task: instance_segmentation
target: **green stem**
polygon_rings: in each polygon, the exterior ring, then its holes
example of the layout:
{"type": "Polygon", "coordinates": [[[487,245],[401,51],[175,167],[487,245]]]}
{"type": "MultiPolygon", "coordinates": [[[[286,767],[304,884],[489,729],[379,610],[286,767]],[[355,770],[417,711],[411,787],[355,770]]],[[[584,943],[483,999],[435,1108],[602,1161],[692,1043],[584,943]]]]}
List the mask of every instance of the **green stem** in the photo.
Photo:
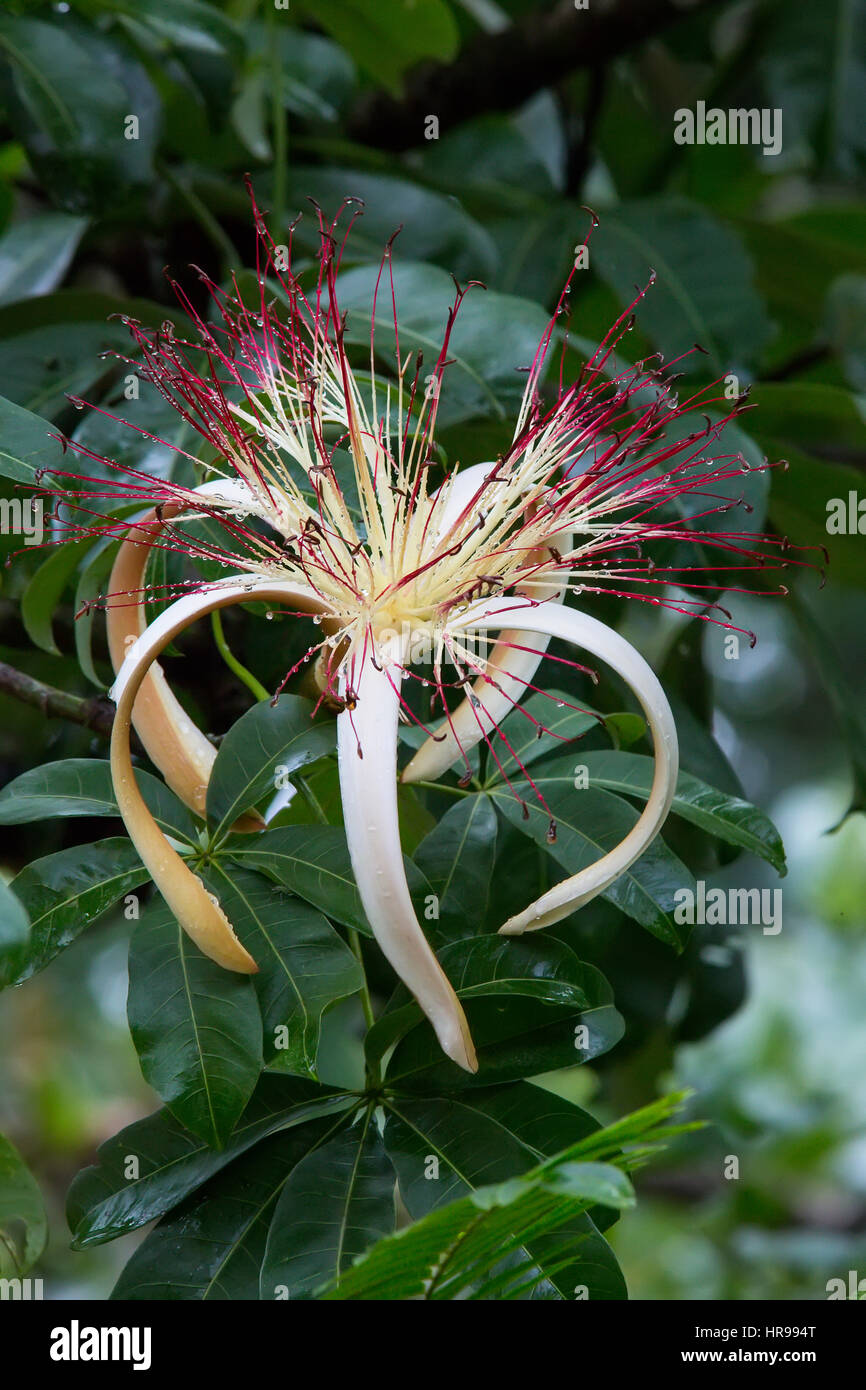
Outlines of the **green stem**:
{"type": "Polygon", "coordinates": [[[291,779],[307,804],[322,824],[329,825],[327,814],[307,781],[299,773],[294,772],[291,779]]]}
{"type": "Polygon", "coordinates": [[[214,610],[211,615],[212,630],[217,648],[224,662],[252,693],[258,702],[270,698],[269,692],[256,678],[234,655],[229,647],[224,634],[221,617],[219,610],[214,610]]]}
{"type": "Polygon", "coordinates": [[[279,241],[285,221],[288,153],[288,143],[286,115],[282,99],[282,69],[277,15],[272,2],[266,6],[267,22],[267,34],[270,62],[270,88],[273,135],[273,163],[272,230],[279,241]]]}
{"type": "Polygon", "coordinates": [[[205,204],[198,196],[190,185],[183,179],[163,160],[158,158],[155,162],[156,170],[185,203],[196,220],[220,252],[223,260],[223,270],[227,271],[241,265],[242,261],[237,249],[227,234],[205,204]]]}
{"type": "MultiPolygon", "coordinates": [[[[461,797],[471,796],[473,792],[469,790],[444,784],[438,782],[423,780],[418,780],[411,783],[412,786],[421,787],[461,797]]],[[[482,790],[479,786],[476,790],[482,790]]]]}

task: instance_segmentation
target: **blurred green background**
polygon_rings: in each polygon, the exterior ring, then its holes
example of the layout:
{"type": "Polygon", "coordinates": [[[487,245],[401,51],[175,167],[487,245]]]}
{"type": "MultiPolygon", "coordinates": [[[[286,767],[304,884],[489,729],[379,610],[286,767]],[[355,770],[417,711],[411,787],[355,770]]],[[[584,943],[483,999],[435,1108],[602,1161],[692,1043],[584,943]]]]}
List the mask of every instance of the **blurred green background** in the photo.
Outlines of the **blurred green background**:
{"type": "MultiPolygon", "coordinates": [[[[6,0],[0,23],[0,391],[68,431],[80,425],[64,393],[112,396],[118,381],[98,353],[126,341],[112,313],[129,308],[156,322],[174,300],[162,270],[198,263],[218,280],[253,254],[245,172],[276,226],[286,226],[312,195],[331,211],[347,193],[367,202],[346,260],[374,260],[399,224],[398,255],[442,270],[520,300],[485,301],[467,351],[481,384],[443,439],[451,455],[472,463],[499,447],[523,383],[512,368],[540,303],[550,309],[593,210],[601,220],[573,297],[572,335],[594,343],[654,269],[658,280],[640,307],[630,349],[676,355],[700,341],[708,356],[689,360],[684,388],[733,372],[758,408],[743,420],[757,450],[792,465],[773,474],[768,517],[780,533],[831,552],[826,588],[810,573],[786,601],[734,598],[736,617],[760,634],[757,649],[727,662],[718,632],[671,631],[658,616],[629,615],[629,635],[673,670],[689,662],[712,710],[713,734],[748,797],[775,817],[789,850],[782,934],[766,938],[752,927],[718,942],[695,934],[699,982],[686,1000],[656,945],[620,928],[630,1037],[600,1068],[551,1081],[607,1119],[680,1082],[693,1086],[708,1126],[641,1179],[639,1207],[612,1234],[634,1298],[824,1298],[826,1279],[866,1270],[866,791],[863,608],[865,535],[828,535],[827,502],[866,492],[863,393],[866,388],[866,2],[848,0],[798,6],[778,0],[614,0],[588,9],[511,0],[295,0],[289,9],[247,0],[76,0],[55,5],[6,0]],[[775,157],[746,145],[676,145],[674,112],[697,103],[782,111],[783,145],[775,157]],[[725,1156],[739,1157],[739,1179],[724,1178],[725,1156]]],[[[50,1202],[52,1241],[40,1267],[55,1296],[106,1295],[135,1240],[71,1255],[61,1211],[66,1186],[102,1139],[153,1107],[125,1027],[125,923],[106,919],[0,1007],[0,1125],[26,1156],[50,1202]]],[[[74,657],[73,597],[61,589],[52,631],[19,601],[43,556],[34,551],[0,572],[0,659],[64,689],[95,693],[74,657]]],[[[89,732],[51,720],[0,693],[0,784],[38,763],[102,747],[89,732]]],[[[76,840],[74,822],[19,827],[4,834],[3,873],[76,840]]],[[[218,704],[224,726],[247,703],[231,677],[203,667],[201,705],[218,704]]],[[[736,885],[779,886],[755,861],[737,862],[736,885]]],[[[93,659],[105,660],[97,623],[93,659]]]]}

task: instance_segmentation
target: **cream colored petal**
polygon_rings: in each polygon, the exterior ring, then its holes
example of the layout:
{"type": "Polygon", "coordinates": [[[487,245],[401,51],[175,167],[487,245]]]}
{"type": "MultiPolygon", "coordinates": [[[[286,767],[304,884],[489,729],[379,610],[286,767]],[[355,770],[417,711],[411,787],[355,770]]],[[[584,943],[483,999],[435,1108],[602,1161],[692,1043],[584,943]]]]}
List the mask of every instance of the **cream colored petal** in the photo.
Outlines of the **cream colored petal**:
{"type": "MultiPolygon", "coordinates": [[[[432,1024],[444,1053],[468,1072],[477,1072],[477,1059],[464,1012],[451,985],[436,958],[416,918],[405,876],[399,836],[396,765],[397,728],[401,674],[398,663],[379,671],[368,657],[353,677],[356,703],[338,716],[339,769],[345,827],[353,870],[364,909],[378,944],[400,978],[412,992],[432,1024]]],[[[393,662],[399,663],[401,656],[398,640],[392,653],[393,662]]]]}
{"type": "Polygon", "coordinates": [[[604,661],[628,684],[639,700],[652,733],[655,758],[654,777],[648,801],[640,817],[624,840],[600,860],[560,883],[526,909],[512,917],[500,929],[501,934],[514,935],[553,924],[603,891],[638,859],[658,833],[672,805],[678,773],[678,742],[674,719],[662,687],[644,658],[617,633],[592,617],[572,609],[543,607],[527,609],[524,622],[509,599],[479,606],[477,612],[461,623],[461,630],[489,630],[506,621],[514,631],[540,631],[580,647],[604,661]]]}
{"type": "MultiPolygon", "coordinates": [[[[547,649],[550,638],[540,631],[509,630],[505,629],[487,657],[487,674],[473,682],[472,695],[459,703],[447,721],[423,743],[403,770],[401,780],[408,783],[424,780],[435,780],[496,727],[525,694],[547,649]]],[[[569,577],[560,571],[551,571],[550,583],[533,588],[533,597],[545,600],[545,604],[561,604],[569,577]]],[[[538,581],[546,580],[548,576],[540,571],[538,581]]],[[[563,548],[570,548],[570,540],[564,539],[563,548]]]]}
{"type": "MultiPolygon", "coordinates": [[[[172,692],[161,667],[154,663],[141,686],[133,712],[133,725],[151,761],[157,766],[171,789],[197,814],[204,817],[207,786],[217,750],[194,724],[172,692]]],[[[133,525],[118,551],[109,581],[106,620],[109,650],[114,670],[118,673],[131,644],[146,628],[145,570],[156,535],[157,511],[151,511],[133,525]]],[[[195,489],[213,505],[222,500],[232,507],[253,509],[252,495],[244,483],[220,479],[195,489]]],[[[264,821],[256,812],[241,818],[234,828],[238,831],[263,829],[264,821]]],[[[159,518],[168,521],[187,509],[181,504],[168,503],[161,508],[159,518]]]]}
{"type": "Polygon", "coordinates": [[[185,596],[165,610],[133,644],[122,664],[112,692],[116,707],[111,744],[111,769],[117,803],[131,839],[159,891],[185,931],[205,954],[226,968],[245,973],[254,973],[258,966],[237,938],[218,902],[174,850],[151,815],[138,788],[130,752],[131,713],[141,686],[157,657],[174,637],[199,617],[232,604],[248,602],[253,591],[256,599],[291,605],[294,610],[321,613],[322,603],[302,586],[278,582],[267,583],[254,575],[213,587],[205,593],[185,596]]]}

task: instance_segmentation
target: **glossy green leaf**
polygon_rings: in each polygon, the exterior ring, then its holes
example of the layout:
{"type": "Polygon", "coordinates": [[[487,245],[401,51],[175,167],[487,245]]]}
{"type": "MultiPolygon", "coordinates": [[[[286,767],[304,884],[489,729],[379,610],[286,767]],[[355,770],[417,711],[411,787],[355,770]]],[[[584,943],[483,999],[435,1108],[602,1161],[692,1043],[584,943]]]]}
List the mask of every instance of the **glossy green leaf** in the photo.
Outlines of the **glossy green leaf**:
{"type": "Polygon", "coordinates": [[[482,929],[488,903],[490,880],[496,853],[497,820],[491,802],[484,796],[467,796],[450,808],[417,848],[414,858],[416,864],[425,875],[436,898],[436,932],[463,935],[482,929]]]}
{"type": "Polygon", "coordinates": [[[0,985],[18,984],[43,968],[93,921],[148,880],[149,876],[131,843],[126,838],[117,838],[62,850],[32,862],[15,877],[10,886],[29,914],[31,925],[29,939],[22,948],[10,952],[0,963],[0,985]]]}
{"type": "Polygon", "coordinates": [[[332,1120],[305,1124],[265,1141],[242,1160],[237,1160],[188,1199],[178,1210],[163,1218],[136,1251],[124,1269],[112,1293],[112,1300],[159,1301],[259,1300],[259,1278],[276,1202],[293,1168],[333,1126],[332,1120]]]}
{"type": "MultiPolygon", "coordinates": [[[[483,1185],[520,1176],[529,1165],[553,1154],[598,1128],[597,1122],[575,1106],[536,1087],[521,1082],[474,1093],[469,1097],[394,1097],[388,1101],[384,1142],[398,1175],[402,1200],[415,1220],[483,1185]]],[[[554,1272],[533,1287],[534,1298],[573,1299],[577,1286],[584,1285],[591,1300],[625,1298],[625,1286],[613,1254],[585,1214],[559,1230],[557,1236],[528,1241],[525,1250],[543,1273],[548,1267],[554,1272]]]]}
{"type": "Polygon", "coordinates": [[[228,843],[226,852],[231,859],[242,866],[263,872],[336,920],[369,934],[369,928],[354,880],[344,830],[329,826],[304,825],[280,827],[254,837],[237,838],[228,843]]]}
{"type": "Polygon", "coordinates": [[[7,953],[15,953],[26,944],[29,931],[29,919],[27,911],[3,879],[0,879],[0,958],[7,953]]]}
{"type": "MultiPolygon", "coordinates": [[[[444,371],[438,418],[440,428],[479,414],[506,419],[519,404],[525,385],[524,370],[530,366],[549,321],[546,311],[530,301],[474,287],[462,303],[449,343],[448,366],[444,371]]],[[[437,266],[408,262],[396,257],[393,268],[402,354],[421,349],[425,362],[435,363],[441,347],[449,309],[456,294],[451,276],[437,266]]],[[[340,311],[348,311],[347,338],[354,343],[369,344],[372,305],[378,265],[349,269],[337,286],[340,311]]],[[[380,294],[376,319],[376,345],[383,362],[392,365],[394,336],[391,303],[380,294]]]]}
{"type": "MultiPolygon", "coordinates": [[[[331,0],[325,10],[306,0],[301,6],[314,22],[323,26],[353,57],[356,62],[375,80],[395,92],[399,90],[402,76],[407,69],[423,59],[434,58],[447,61],[454,56],[458,41],[458,30],[449,6],[442,0],[426,0],[422,10],[407,0],[331,0]]],[[[419,130],[419,142],[424,134],[419,130]]]]}
{"type": "MultiPolygon", "coordinates": [[[[61,816],[119,816],[108,759],[79,758],[48,763],[24,773],[0,790],[0,824],[21,824],[61,816]]],[[[161,829],[170,836],[197,843],[196,823],[192,815],[175,794],[159,779],[140,769],[136,769],[136,781],[147,805],[161,829]]]]}
{"type": "Polygon", "coordinates": [[[333,751],[336,737],[334,720],[312,724],[312,702],[290,695],[282,695],[275,706],[268,700],[261,701],[239,719],[222,741],[208,786],[207,803],[208,817],[214,824],[217,838],[223,834],[240,813],[256,805],[269,792],[273,793],[290,778],[291,772],[333,751]]]}
{"type": "Polygon", "coordinates": [[[70,542],[52,550],[30,579],[21,599],[21,619],[27,633],[34,645],[53,655],[61,655],[54,640],[52,621],[55,610],[80,560],[86,545],[70,542]]]}
{"type": "MultiPolygon", "coordinates": [[[[524,818],[522,805],[511,792],[492,790],[496,806],[516,826],[546,850],[571,875],[601,858],[624,839],[639,817],[632,807],[620,798],[592,787],[576,789],[573,776],[570,785],[563,782],[546,783],[542,789],[547,809],[540,807],[530,786],[518,783],[515,789],[523,799],[529,816],[524,818]],[[551,817],[556,823],[556,839],[552,844],[549,839],[551,817]]],[[[602,895],[664,942],[682,949],[689,932],[674,920],[675,891],[695,885],[693,876],[658,836],[641,856],[602,895]]],[[[515,910],[529,904],[515,903],[515,910]]]]}
{"type": "MultiPolygon", "coordinates": [[[[686,772],[680,772],[671,811],[711,834],[760,856],[781,872],[785,871],[784,848],[778,831],[766,815],[747,801],[719,791],[686,772]]],[[[654,758],[634,753],[590,750],[573,758],[558,760],[544,766],[536,780],[545,795],[549,786],[554,785],[564,789],[573,788],[577,764],[586,769],[589,785],[622,794],[635,796],[644,801],[649,797],[654,773],[654,758]]]]}
{"type": "Polygon", "coordinates": [[[363,984],[363,973],[356,957],[321,913],[300,899],[286,896],[277,886],[257,874],[219,864],[203,875],[206,882],[218,898],[242,943],[256,960],[260,972],[252,978],[261,1009],[265,1061],[284,1071],[315,1077],[323,1012],[337,1001],[359,991],[363,984]]]}
{"type": "MultiPolygon", "coordinates": [[[[542,935],[507,938],[489,935],[447,945],[439,952],[440,962],[463,1002],[478,1055],[479,1069],[474,1077],[443,1057],[430,1025],[419,1021],[415,1004],[409,1004],[399,1021],[405,1033],[388,1063],[387,1083],[401,1090],[461,1091],[518,1079],[585,1062],[612,1048],[622,1035],[624,1022],[613,1006],[611,989],[600,972],[580,961],[564,943],[542,935]]],[[[394,1019],[386,1013],[369,1035],[368,1048],[379,1052],[394,1041],[385,1030],[394,1028],[394,1019]]]]}
{"type": "Polygon", "coordinates": [[[74,1180],[67,1198],[67,1218],[77,1249],[109,1241],[171,1211],[199,1187],[243,1153],[268,1136],[323,1117],[340,1113],[356,1103],[356,1098],[300,1078],[264,1074],[224,1149],[212,1149],[183,1126],[166,1108],[123,1129],[99,1147],[96,1164],[83,1170],[74,1180]]]}
{"type": "Polygon", "coordinates": [[[51,432],[51,427],[47,421],[7,399],[0,398],[0,476],[33,485],[35,474],[41,469],[57,466],[61,457],[60,444],[51,432]]]}
{"type": "Polygon", "coordinates": [[[305,1299],[349,1267],[366,1249],[393,1230],[395,1220],[394,1173],[384,1147],[372,1106],[368,1106],[351,1125],[344,1125],[335,1136],[303,1158],[292,1170],[283,1188],[272,1219],[261,1276],[262,1299],[305,1299]]]}
{"type": "MultiPolygon", "coordinates": [[[[753,282],[753,271],[738,235],[699,206],[678,198],[655,198],[621,204],[607,211],[592,241],[592,266],[617,294],[623,306],[631,304],[654,270],[657,279],[636,309],[638,324],[667,358],[677,357],[698,342],[710,355],[713,370],[722,374],[754,362],[771,333],[770,324],[753,282]]],[[[704,370],[702,357],[696,353],[677,368],[688,373],[704,370]]]]}
{"type": "MultiPolygon", "coordinates": [[[[330,1299],[402,1300],[509,1299],[528,1297],[545,1277],[532,1257],[521,1255],[529,1239],[536,1241],[550,1237],[598,1203],[621,1210],[634,1205],[634,1194],[625,1173],[645,1160],[679,1129],[664,1126],[682,1097],[669,1097],[611,1126],[587,1135],[519,1177],[481,1186],[466,1196],[430,1212],[414,1224],[380,1243],[323,1296],[330,1299]]],[[[581,1249],[577,1241],[565,1239],[559,1247],[560,1266],[563,1270],[581,1249]]]]}
{"type": "Polygon", "coordinates": [[[48,1223],[39,1187],[17,1150],[4,1135],[0,1133],[0,1277],[6,1279],[23,1277],[40,1257],[48,1240],[48,1223]]]}
{"type": "Polygon", "coordinates": [[[160,107],[148,75],[130,50],[117,45],[106,35],[69,13],[51,20],[5,15],[0,18],[0,60],[6,68],[8,116],[37,172],[51,184],[55,199],[73,211],[99,206],[101,200],[145,180],[151,172],[151,161],[159,130],[160,107]],[[127,138],[126,116],[136,114],[139,126],[136,140],[127,138]]]}
{"type": "Polygon", "coordinates": [[[516,776],[522,777],[521,768],[526,768],[553,751],[564,751],[565,745],[602,726],[602,716],[593,710],[579,707],[573,695],[556,689],[532,694],[502,721],[493,737],[493,748],[497,757],[490,756],[488,767],[488,786],[516,776]]]}
{"type": "Polygon", "coordinates": [[[164,903],[157,901],[150,905],[134,929],[130,947],[128,1013],[131,1032],[145,1078],[176,1116],[195,1134],[217,1149],[225,1144],[252,1094],[262,1066],[262,1024],[252,978],[224,969],[203,955],[183,932],[164,903]]]}
{"type": "Polygon", "coordinates": [[[47,213],[34,216],[13,225],[0,240],[0,304],[50,292],[62,281],[87,226],[86,219],[59,213],[47,213]]]}

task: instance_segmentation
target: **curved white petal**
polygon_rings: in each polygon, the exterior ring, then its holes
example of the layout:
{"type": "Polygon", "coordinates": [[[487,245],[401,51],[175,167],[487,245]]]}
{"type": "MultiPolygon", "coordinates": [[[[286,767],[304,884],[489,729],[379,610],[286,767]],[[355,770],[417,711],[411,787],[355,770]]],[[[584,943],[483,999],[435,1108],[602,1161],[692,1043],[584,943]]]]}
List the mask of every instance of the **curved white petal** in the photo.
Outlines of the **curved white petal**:
{"type": "Polygon", "coordinates": [[[118,807],[131,839],[154,882],[183,929],[207,956],[226,968],[250,974],[258,970],[255,962],[237,938],[218,902],[172,848],[144,802],[135,777],[130,750],[130,730],[132,710],[140,688],[153,663],[168,643],[191,622],[217,609],[248,600],[251,592],[265,601],[286,602],[303,611],[321,612],[321,602],[306,588],[286,582],[267,582],[256,576],[242,576],[214,586],[204,593],[188,595],[166,609],[132,645],[123,663],[112,691],[116,706],[111,743],[111,771],[118,807]]]}
{"type": "MultiPolygon", "coordinates": [[[[524,694],[546,651],[549,639],[540,632],[522,633],[522,644],[532,650],[520,651],[514,648],[520,640],[518,633],[505,630],[489,654],[488,668],[496,683],[481,676],[473,685],[472,696],[461,701],[448,719],[420,746],[401,774],[401,781],[408,783],[437,779],[494,728],[524,694]]],[[[445,535],[479,490],[485,478],[495,466],[493,462],[485,462],[460,471],[447,486],[449,490],[436,532],[437,539],[445,535]]],[[[552,570],[549,585],[540,584],[532,596],[555,603],[562,603],[569,575],[552,570]]],[[[571,549],[571,537],[564,534],[559,540],[563,549],[571,549]]],[[[540,571],[536,579],[543,582],[548,576],[540,571]]]]}
{"type": "Polygon", "coordinates": [[[550,890],[528,908],[509,919],[500,929],[501,934],[512,935],[554,924],[607,888],[641,855],[658,833],[669,811],[673,799],[678,773],[678,740],[672,712],[659,681],[643,657],[615,631],[586,614],[566,608],[527,608],[525,618],[515,610],[513,601],[501,600],[479,607],[460,621],[460,631],[481,631],[499,627],[504,622],[518,632],[538,630],[581,647],[608,664],[634,691],[646,716],[653,737],[655,768],[650,795],[641,816],[624,840],[601,859],[550,890]]]}
{"type": "MultiPolygon", "coordinates": [[[[526,630],[503,630],[487,659],[487,674],[473,682],[472,695],[459,703],[447,721],[423,743],[402,772],[401,780],[408,783],[424,780],[435,780],[498,725],[515,704],[523,697],[547,649],[550,638],[538,629],[526,630]]],[[[554,571],[551,583],[536,590],[538,598],[552,604],[562,604],[569,576],[554,571]]],[[[539,572],[538,581],[546,580],[547,574],[539,572]]]]}
{"type": "Polygon", "coordinates": [[[477,1059],[463,1010],[417,921],[407,885],[399,839],[396,763],[401,651],[398,638],[391,654],[394,663],[388,669],[377,669],[368,656],[354,671],[354,708],[341,712],[337,719],[340,780],[345,828],[354,875],[367,918],[384,955],[415,997],[432,1024],[445,1054],[470,1073],[477,1071],[477,1059]]]}
{"type": "MultiPolygon", "coordinates": [[[[155,662],[142,684],[135,706],[133,724],[152,762],[159,768],[170,788],[196,813],[203,816],[207,787],[216,752],[204,734],[194,726],[169,687],[161,667],[155,662]]],[[[158,513],[153,509],[133,523],[116,556],[109,581],[106,608],[106,628],[110,655],[116,674],[120,669],[131,644],[146,628],[144,589],[146,565],[156,536],[155,525],[160,519],[168,520],[193,509],[185,504],[167,503],[158,513]]],[[[217,479],[193,489],[213,506],[223,503],[227,510],[259,514],[261,510],[250,488],[241,480],[217,479]]],[[[238,829],[262,828],[261,818],[253,815],[238,823],[238,829]]]]}

